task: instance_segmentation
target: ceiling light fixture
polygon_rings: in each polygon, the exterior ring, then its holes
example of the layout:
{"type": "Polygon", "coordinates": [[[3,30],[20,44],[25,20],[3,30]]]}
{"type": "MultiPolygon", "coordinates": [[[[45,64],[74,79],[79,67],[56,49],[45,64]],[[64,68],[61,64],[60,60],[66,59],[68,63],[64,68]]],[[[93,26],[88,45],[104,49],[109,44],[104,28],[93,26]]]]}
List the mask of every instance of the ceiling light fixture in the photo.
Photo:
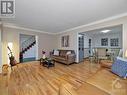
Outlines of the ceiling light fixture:
{"type": "Polygon", "coordinates": [[[111,31],[112,30],[103,30],[101,32],[103,33],[107,33],[111,31]]]}

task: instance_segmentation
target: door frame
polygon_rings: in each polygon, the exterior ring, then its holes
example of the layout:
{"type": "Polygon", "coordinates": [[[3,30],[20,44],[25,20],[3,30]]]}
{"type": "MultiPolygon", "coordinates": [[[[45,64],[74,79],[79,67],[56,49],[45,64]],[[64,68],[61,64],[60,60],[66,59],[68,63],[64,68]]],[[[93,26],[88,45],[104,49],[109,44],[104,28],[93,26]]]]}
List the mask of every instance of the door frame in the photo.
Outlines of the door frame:
{"type": "Polygon", "coordinates": [[[35,35],[36,45],[36,60],[40,59],[39,58],[38,53],[38,37],[39,36],[35,35]]]}

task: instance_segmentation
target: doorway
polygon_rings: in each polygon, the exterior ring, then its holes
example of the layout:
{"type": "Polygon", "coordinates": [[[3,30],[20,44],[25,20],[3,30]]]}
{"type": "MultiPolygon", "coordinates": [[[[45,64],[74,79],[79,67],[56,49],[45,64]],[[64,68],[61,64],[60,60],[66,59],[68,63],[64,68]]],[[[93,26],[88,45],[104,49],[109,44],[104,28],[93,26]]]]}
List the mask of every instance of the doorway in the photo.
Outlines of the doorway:
{"type": "Polygon", "coordinates": [[[20,34],[20,63],[32,61],[35,61],[37,58],[36,59],[37,55],[36,57],[37,51],[37,45],[36,36],[34,35],[32,35],[20,34]]]}
{"type": "MultiPolygon", "coordinates": [[[[83,54],[79,49],[79,60],[82,60],[80,59],[82,53],[83,55],[84,52],[84,58],[87,59],[92,57],[97,58],[102,58],[100,59],[104,58],[108,60],[114,61],[118,56],[121,57],[123,56],[123,42],[122,44],[123,35],[122,37],[123,33],[122,35],[123,28],[122,30],[122,25],[115,25],[117,26],[106,27],[99,29],[92,30],[80,33],[84,35],[84,49],[83,54]]],[[[80,40],[79,43],[81,43],[80,40]]]]}

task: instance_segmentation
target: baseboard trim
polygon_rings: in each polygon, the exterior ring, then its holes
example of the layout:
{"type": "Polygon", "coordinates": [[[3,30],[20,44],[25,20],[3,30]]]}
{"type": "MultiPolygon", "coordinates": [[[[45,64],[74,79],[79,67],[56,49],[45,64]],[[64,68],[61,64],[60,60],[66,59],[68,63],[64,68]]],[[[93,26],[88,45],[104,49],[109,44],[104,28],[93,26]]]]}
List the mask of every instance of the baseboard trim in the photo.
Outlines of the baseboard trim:
{"type": "Polygon", "coordinates": [[[37,59],[35,57],[31,57],[29,58],[25,58],[24,57],[23,62],[35,61],[37,59]]]}

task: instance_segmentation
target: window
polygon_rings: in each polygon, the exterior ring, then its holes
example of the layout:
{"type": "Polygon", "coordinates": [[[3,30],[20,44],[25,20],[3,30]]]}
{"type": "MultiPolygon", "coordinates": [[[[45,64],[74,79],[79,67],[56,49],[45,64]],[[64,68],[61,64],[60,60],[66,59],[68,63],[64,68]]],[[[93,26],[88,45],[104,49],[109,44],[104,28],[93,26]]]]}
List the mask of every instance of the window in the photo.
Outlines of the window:
{"type": "Polygon", "coordinates": [[[119,46],[119,39],[117,38],[113,38],[111,39],[110,40],[110,45],[113,46],[119,46]]]}
{"type": "Polygon", "coordinates": [[[108,38],[102,38],[101,41],[101,46],[108,46],[108,38]]]}

